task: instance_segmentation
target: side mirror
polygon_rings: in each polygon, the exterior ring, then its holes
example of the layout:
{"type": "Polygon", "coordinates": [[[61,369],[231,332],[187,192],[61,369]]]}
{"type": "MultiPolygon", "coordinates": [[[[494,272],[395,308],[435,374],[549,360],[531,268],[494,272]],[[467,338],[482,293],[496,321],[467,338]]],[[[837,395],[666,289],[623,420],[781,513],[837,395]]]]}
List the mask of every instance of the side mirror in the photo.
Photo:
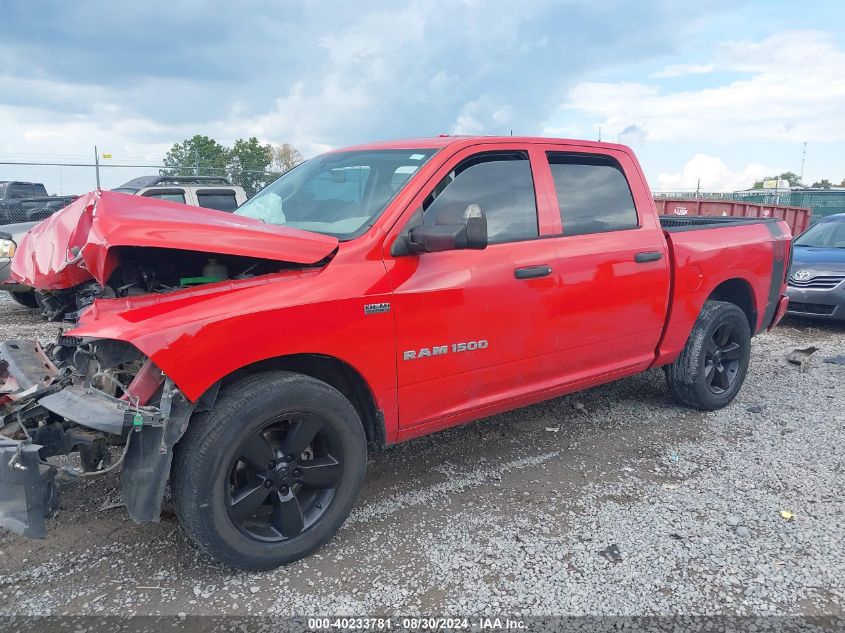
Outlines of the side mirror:
{"type": "Polygon", "coordinates": [[[408,236],[408,246],[411,253],[436,252],[465,249],[482,250],[488,246],[487,221],[483,209],[477,204],[470,204],[465,209],[461,223],[437,223],[433,225],[425,225],[417,227],[411,230],[408,236]]]}

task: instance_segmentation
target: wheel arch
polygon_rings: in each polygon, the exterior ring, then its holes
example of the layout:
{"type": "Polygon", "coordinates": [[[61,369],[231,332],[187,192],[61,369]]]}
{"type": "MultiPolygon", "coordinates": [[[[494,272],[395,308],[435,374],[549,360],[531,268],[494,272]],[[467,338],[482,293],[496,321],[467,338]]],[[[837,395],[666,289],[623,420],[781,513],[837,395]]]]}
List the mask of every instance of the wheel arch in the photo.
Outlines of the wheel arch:
{"type": "MultiPolygon", "coordinates": [[[[309,376],[327,384],[336,389],[350,401],[358,414],[364,429],[367,442],[371,449],[380,450],[388,444],[384,413],[379,409],[373,391],[361,373],[348,363],[336,357],[313,353],[300,353],[263,359],[236,370],[226,376],[206,393],[216,395],[216,390],[250,375],[271,371],[287,371],[309,376]]],[[[205,394],[200,400],[206,398],[205,394]]]]}
{"type": "Polygon", "coordinates": [[[758,313],[753,289],[750,283],[744,278],[732,278],[721,282],[710,293],[705,302],[711,300],[727,302],[735,305],[741,309],[745,315],[748,321],[750,331],[753,335],[757,329],[758,313]]]}

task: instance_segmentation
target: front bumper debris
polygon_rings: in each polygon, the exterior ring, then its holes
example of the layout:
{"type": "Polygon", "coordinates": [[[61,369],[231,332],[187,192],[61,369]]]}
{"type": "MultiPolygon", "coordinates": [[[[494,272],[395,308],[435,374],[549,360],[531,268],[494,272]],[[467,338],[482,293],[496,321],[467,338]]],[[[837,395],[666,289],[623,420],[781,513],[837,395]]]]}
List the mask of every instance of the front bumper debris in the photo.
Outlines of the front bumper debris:
{"type": "Polygon", "coordinates": [[[56,476],[95,478],[120,467],[123,500],[130,517],[137,522],[157,521],[173,455],[173,447],[181,437],[197,404],[187,401],[176,386],[147,358],[125,342],[104,340],[87,342],[60,336],[54,363],[37,342],[21,340],[0,341],[0,526],[29,537],[46,538],[46,518],[57,504],[56,476]],[[78,452],[81,469],[47,463],[48,457],[78,452]],[[123,446],[120,458],[112,464],[111,447],[123,446]]]}
{"type": "Polygon", "coordinates": [[[55,382],[59,375],[59,371],[46,354],[38,342],[25,340],[8,340],[0,343],[0,406],[9,402],[21,401],[29,397],[42,392],[55,382]]]}
{"type": "Polygon", "coordinates": [[[46,538],[46,518],[51,514],[57,503],[57,496],[53,468],[41,462],[38,452],[41,446],[0,437],[0,525],[16,533],[33,538],[46,538]]]}

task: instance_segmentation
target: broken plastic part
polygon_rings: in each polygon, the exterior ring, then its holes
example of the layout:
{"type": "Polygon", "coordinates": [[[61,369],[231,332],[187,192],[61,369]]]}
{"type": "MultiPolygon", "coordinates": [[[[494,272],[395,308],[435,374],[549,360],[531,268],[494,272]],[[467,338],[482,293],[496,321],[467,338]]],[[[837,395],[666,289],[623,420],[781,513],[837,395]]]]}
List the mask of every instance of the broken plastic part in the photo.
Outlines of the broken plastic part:
{"type": "Polygon", "coordinates": [[[46,538],[46,518],[52,511],[56,504],[57,496],[54,480],[54,470],[47,465],[41,463],[38,453],[40,445],[0,438],[0,525],[18,534],[34,538],[46,538]]]}

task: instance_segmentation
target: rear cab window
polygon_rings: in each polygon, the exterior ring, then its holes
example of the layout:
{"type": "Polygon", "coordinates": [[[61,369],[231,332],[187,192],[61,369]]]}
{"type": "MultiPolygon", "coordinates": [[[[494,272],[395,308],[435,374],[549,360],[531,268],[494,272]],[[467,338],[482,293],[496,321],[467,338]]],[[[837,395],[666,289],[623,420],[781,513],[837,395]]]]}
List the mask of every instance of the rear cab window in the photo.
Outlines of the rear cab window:
{"type": "Polygon", "coordinates": [[[6,186],[5,198],[14,199],[20,199],[34,197],[43,197],[48,195],[43,184],[37,183],[9,182],[6,186]]]}
{"type": "Polygon", "coordinates": [[[559,152],[546,152],[553,179],[561,216],[564,236],[569,236],[635,229],[639,226],[637,213],[632,193],[621,166],[611,157],[603,155],[559,152]]]}

